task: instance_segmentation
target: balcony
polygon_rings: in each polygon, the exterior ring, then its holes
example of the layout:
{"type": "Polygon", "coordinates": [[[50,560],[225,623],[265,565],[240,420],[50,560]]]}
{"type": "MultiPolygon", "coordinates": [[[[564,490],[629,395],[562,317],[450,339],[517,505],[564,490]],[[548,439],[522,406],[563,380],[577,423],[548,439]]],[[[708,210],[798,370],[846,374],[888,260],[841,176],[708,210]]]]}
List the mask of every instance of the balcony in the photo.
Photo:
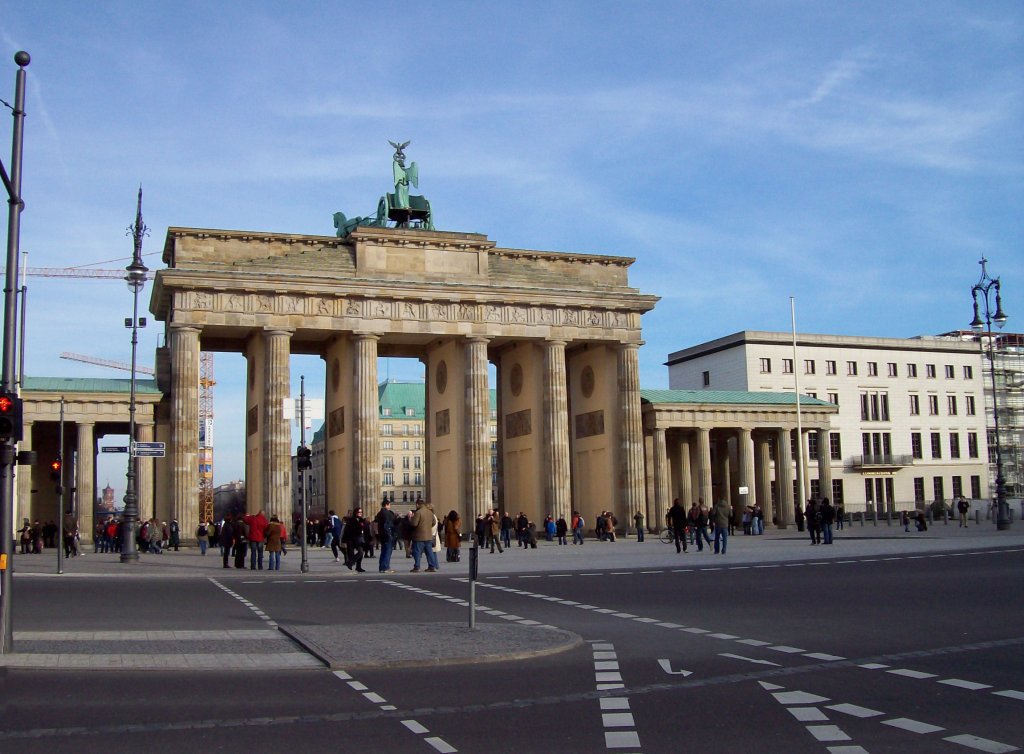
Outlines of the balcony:
{"type": "Polygon", "coordinates": [[[854,469],[868,469],[899,468],[913,465],[915,458],[911,455],[873,454],[871,455],[853,456],[851,464],[854,469]]]}

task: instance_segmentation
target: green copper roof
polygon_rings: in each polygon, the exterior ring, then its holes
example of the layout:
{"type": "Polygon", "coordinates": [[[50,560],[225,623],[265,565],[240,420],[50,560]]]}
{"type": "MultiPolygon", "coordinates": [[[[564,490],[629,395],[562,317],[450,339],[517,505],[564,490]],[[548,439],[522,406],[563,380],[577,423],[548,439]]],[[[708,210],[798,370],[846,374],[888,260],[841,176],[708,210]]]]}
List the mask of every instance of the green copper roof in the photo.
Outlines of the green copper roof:
{"type": "MultiPolygon", "coordinates": [[[[130,394],[131,379],[36,377],[30,377],[26,376],[23,381],[23,391],[61,393],[117,393],[130,394]]],[[[140,394],[161,394],[154,379],[136,379],[136,392],[140,394]]]]}
{"type": "MultiPolygon", "coordinates": [[[[641,399],[650,403],[703,404],[766,405],[795,405],[794,395],[790,393],[734,391],[702,390],[656,390],[640,389],[641,399]]],[[[833,406],[829,402],[807,396],[800,395],[800,406],[833,406]]]]}
{"type": "MultiPolygon", "coordinates": [[[[425,412],[425,385],[421,382],[403,382],[390,380],[379,384],[378,389],[379,410],[382,417],[393,418],[412,418],[423,420],[425,412]],[[412,415],[407,416],[406,409],[413,409],[412,415]]],[[[497,403],[495,390],[491,389],[489,393],[490,410],[496,410],[497,403]]]]}

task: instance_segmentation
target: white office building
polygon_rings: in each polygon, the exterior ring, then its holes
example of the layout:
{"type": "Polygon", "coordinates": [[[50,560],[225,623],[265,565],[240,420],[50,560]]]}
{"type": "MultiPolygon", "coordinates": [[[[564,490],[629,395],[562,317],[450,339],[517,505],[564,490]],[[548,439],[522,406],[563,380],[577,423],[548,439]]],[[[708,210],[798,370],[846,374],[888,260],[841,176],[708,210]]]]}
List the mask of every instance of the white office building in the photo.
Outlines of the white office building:
{"type": "Polygon", "coordinates": [[[847,512],[904,510],[939,501],[949,502],[960,495],[979,500],[988,492],[988,455],[982,359],[977,344],[948,338],[926,337],[906,339],[797,334],[795,351],[791,333],[744,331],[672,353],[668,359],[670,388],[682,390],[798,392],[838,405],[838,414],[831,417],[827,448],[819,447],[821,433],[803,432],[804,486],[800,499],[830,494],[819,486],[818,453],[829,453],[832,500],[843,503],[847,512]]]}

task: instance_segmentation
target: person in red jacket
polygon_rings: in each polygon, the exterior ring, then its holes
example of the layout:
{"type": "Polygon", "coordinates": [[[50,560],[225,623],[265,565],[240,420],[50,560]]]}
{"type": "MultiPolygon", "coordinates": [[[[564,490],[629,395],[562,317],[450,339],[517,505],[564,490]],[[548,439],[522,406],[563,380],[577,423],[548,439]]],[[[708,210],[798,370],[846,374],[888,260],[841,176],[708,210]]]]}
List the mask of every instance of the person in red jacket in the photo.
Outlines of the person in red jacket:
{"type": "Polygon", "coordinates": [[[244,520],[249,529],[248,538],[250,553],[250,570],[263,570],[263,559],[266,536],[266,530],[269,523],[261,509],[256,515],[245,515],[244,520]]]}

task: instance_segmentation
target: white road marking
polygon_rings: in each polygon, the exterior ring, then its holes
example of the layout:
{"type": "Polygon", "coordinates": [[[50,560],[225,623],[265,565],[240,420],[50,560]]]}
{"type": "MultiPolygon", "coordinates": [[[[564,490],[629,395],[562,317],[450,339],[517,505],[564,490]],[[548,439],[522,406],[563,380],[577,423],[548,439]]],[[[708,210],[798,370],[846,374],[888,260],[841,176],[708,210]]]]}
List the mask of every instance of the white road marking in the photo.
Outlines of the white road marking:
{"type": "Polygon", "coordinates": [[[896,718],[882,721],[882,724],[887,725],[919,734],[938,732],[944,730],[944,728],[926,723],[906,718],[896,718]]]}
{"type": "Polygon", "coordinates": [[[1024,693],[1014,690],[1005,690],[1001,691],[993,692],[994,695],[996,695],[1019,700],[1024,700],[1024,693]]]}
{"type": "Polygon", "coordinates": [[[418,734],[423,734],[429,732],[429,730],[418,722],[414,720],[402,720],[402,724],[408,728],[412,732],[418,734]]]}
{"type": "Polygon", "coordinates": [[[832,725],[808,725],[807,730],[819,741],[825,742],[836,741],[847,741],[851,740],[850,736],[843,732],[838,726],[832,725]]]}
{"type": "Polygon", "coordinates": [[[894,669],[886,671],[891,674],[918,679],[932,678],[936,677],[936,674],[906,669],[894,669]]]}
{"type": "Polygon", "coordinates": [[[808,653],[804,655],[809,658],[822,660],[827,661],[837,661],[844,660],[844,657],[823,653],[808,653]]]}
{"type": "Polygon", "coordinates": [[[829,709],[856,717],[861,718],[865,718],[883,715],[885,713],[856,705],[847,703],[833,705],[828,705],[829,709]]]}
{"type": "Polygon", "coordinates": [[[608,728],[615,727],[635,727],[635,722],[632,714],[628,712],[622,713],[606,713],[602,714],[602,719],[604,727],[608,728]]]}
{"type": "Polygon", "coordinates": [[[671,661],[668,659],[659,659],[658,663],[663,670],[668,674],[677,675],[681,675],[685,677],[691,675],[693,671],[689,671],[684,669],[676,670],[672,670],[671,665],[671,661]]]}
{"type": "Polygon", "coordinates": [[[890,667],[890,666],[882,664],[874,663],[859,664],[858,667],[871,670],[880,669],[884,669],[890,667]]]}
{"type": "Polygon", "coordinates": [[[830,700],[828,698],[801,691],[779,691],[772,694],[782,705],[807,705],[820,703],[830,700]]]}
{"type": "Polygon", "coordinates": [[[362,695],[367,699],[367,700],[375,704],[383,704],[386,700],[378,694],[374,692],[367,692],[362,695]]]}
{"type": "Polygon", "coordinates": [[[828,717],[817,707],[787,707],[788,710],[798,721],[805,722],[828,721],[828,717]]]}
{"type": "Polygon", "coordinates": [[[629,709],[629,699],[626,697],[602,697],[600,700],[600,710],[620,710],[629,709]]]}
{"type": "Polygon", "coordinates": [[[639,735],[634,731],[625,731],[613,732],[605,731],[606,747],[610,749],[617,748],[640,748],[639,735]]]}
{"type": "Polygon", "coordinates": [[[756,659],[729,653],[723,653],[718,656],[742,660],[757,664],[761,664],[779,667],[779,663],[775,663],[767,660],[756,659]]]}
{"type": "Polygon", "coordinates": [[[792,654],[801,653],[805,653],[806,650],[789,646],[783,645],[768,646],[769,649],[783,653],[792,654]]]}
{"type": "Polygon", "coordinates": [[[961,734],[961,735],[946,737],[944,740],[991,754],[1002,754],[1019,750],[1018,747],[1000,743],[968,734],[961,734]]]}
{"type": "Polygon", "coordinates": [[[940,683],[970,690],[978,690],[986,688],[992,688],[991,685],[979,683],[953,678],[937,681],[940,683]]]}

